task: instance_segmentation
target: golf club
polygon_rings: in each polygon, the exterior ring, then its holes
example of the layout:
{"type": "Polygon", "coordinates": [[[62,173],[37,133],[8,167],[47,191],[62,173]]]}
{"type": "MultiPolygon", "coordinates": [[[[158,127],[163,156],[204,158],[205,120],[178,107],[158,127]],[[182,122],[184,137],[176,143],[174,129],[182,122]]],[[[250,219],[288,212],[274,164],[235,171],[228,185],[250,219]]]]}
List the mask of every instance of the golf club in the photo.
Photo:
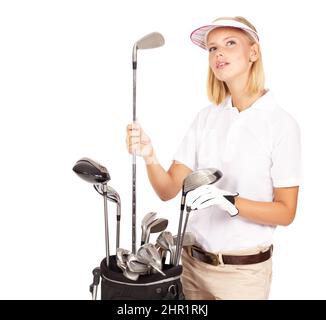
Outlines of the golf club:
{"type": "Polygon", "coordinates": [[[123,271],[125,270],[127,266],[126,264],[126,260],[128,256],[130,253],[130,251],[122,248],[118,248],[116,254],[116,263],[119,268],[123,271]]]}
{"type": "Polygon", "coordinates": [[[84,157],[77,161],[73,168],[73,171],[82,179],[90,183],[95,184],[101,183],[102,184],[107,182],[111,179],[109,174],[106,168],[90,158],[84,157]]]}
{"type": "Polygon", "coordinates": [[[109,233],[108,220],[107,197],[107,182],[111,179],[107,169],[101,165],[97,162],[89,158],[84,157],[76,162],[72,170],[82,179],[90,183],[95,184],[100,184],[102,185],[104,205],[105,230],[105,235],[106,257],[107,267],[109,267],[109,258],[110,254],[109,247],[109,233]]]}
{"type": "MultiPolygon", "coordinates": [[[[180,240],[183,221],[183,214],[185,206],[185,202],[187,193],[203,185],[207,185],[212,184],[219,180],[222,176],[222,172],[214,168],[208,168],[206,169],[200,169],[192,172],[184,179],[182,189],[182,194],[180,210],[180,215],[178,229],[178,235],[176,249],[176,253],[174,263],[174,265],[178,265],[181,253],[182,247],[182,238],[180,240]]],[[[185,227],[183,230],[185,231],[185,227]]]]}
{"type": "Polygon", "coordinates": [[[170,253],[170,264],[172,264],[173,258],[175,254],[175,246],[173,242],[173,237],[171,232],[167,231],[162,231],[158,237],[156,241],[156,243],[159,247],[163,249],[162,258],[162,264],[165,264],[166,256],[166,252],[169,251],[170,253]]]}
{"type": "MultiPolygon", "coordinates": [[[[120,246],[120,230],[121,210],[121,199],[118,193],[115,189],[110,186],[107,186],[107,199],[112,202],[116,203],[117,208],[116,219],[117,226],[116,227],[116,251],[120,246]]],[[[95,183],[94,187],[97,192],[102,195],[103,195],[102,185],[96,184],[95,183]]]]}
{"type": "Polygon", "coordinates": [[[147,275],[149,271],[149,265],[147,264],[142,263],[144,262],[139,261],[139,259],[137,256],[137,255],[130,253],[132,254],[129,254],[126,260],[127,267],[128,267],[131,272],[133,272],[137,273],[141,275],[147,275]]]}
{"type": "Polygon", "coordinates": [[[145,239],[145,241],[142,245],[149,242],[149,238],[151,233],[157,233],[165,230],[168,224],[168,220],[163,218],[159,218],[157,219],[156,219],[149,224],[146,230],[145,239]]]}
{"type": "Polygon", "coordinates": [[[124,276],[129,279],[133,281],[137,281],[139,276],[139,273],[133,272],[128,268],[127,264],[127,260],[130,254],[131,254],[130,251],[122,248],[118,248],[117,251],[116,256],[116,260],[117,266],[121,269],[124,276]]]}
{"type": "Polygon", "coordinates": [[[126,267],[123,271],[123,275],[130,280],[135,281],[137,281],[139,277],[140,274],[135,272],[130,271],[128,267],[126,267]]]}
{"type": "Polygon", "coordinates": [[[146,236],[146,231],[148,227],[155,219],[157,215],[157,213],[155,212],[148,212],[144,217],[141,222],[141,227],[142,231],[141,236],[141,244],[142,246],[145,242],[146,236]]]}
{"type": "Polygon", "coordinates": [[[165,276],[167,275],[161,270],[162,268],[162,262],[161,257],[154,245],[149,243],[150,244],[145,244],[138,249],[137,256],[139,261],[145,264],[149,265],[155,270],[161,274],[165,276]]]}
{"type": "MultiPolygon", "coordinates": [[[[160,33],[154,32],[147,35],[140,39],[134,44],[133,48],[132,57],[133,79],[133,122],[137,121],[136,120],[136,82],[137,60],[137,53],[138,49],[147,49],[156,48],[162,46],[165,42],[163,37],[160,33]]],[[[136,153],[137,152],[133,151],[132,170],[132,252],[136,254],[136,153]]]]}

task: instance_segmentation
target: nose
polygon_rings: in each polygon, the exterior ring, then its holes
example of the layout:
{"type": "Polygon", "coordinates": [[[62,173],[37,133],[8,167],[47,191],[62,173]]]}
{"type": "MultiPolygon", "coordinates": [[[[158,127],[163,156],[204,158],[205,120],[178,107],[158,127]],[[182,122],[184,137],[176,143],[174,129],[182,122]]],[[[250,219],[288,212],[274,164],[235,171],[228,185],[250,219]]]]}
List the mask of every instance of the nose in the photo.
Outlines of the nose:
{"type": "Polygon", "coordinates": [[[216,50],[216,56],[220,57],[223,56],[224,56],[224,55],[223,51],[219,48],[217,49],[216,50]]]}

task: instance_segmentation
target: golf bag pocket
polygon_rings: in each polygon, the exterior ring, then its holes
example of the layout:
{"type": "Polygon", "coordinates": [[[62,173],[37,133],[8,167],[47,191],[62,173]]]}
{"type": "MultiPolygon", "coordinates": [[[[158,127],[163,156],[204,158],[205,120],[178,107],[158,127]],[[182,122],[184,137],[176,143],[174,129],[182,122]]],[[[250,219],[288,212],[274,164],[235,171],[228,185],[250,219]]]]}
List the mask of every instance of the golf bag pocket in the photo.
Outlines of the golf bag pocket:
{"type": "Polygon", "coordinates": [[[110,256],[110,266],[108,270],[105,258],[101,263],[101,300],[184,300],[184,297],[180,278],[182,271],[182,266],[180,265],[176,266],[166,265],[163,270],[166,275],[166,277],[158,273],[139,276],[137,281],[130,280],[124,276],[122,272],[117,266],[115,256],[110,256]]]}

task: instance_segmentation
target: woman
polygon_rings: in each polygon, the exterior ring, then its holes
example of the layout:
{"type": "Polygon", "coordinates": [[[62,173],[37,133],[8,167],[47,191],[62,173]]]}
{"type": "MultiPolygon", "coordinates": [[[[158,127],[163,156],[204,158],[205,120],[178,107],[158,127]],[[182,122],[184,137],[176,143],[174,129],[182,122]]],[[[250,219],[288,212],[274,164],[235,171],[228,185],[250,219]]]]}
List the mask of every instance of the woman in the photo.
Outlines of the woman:
{"type": "Polygon", "coordinates": [[[191,192],[187,195],[187,205],[200,211],[193,214],[188,224],[188,230],[195,234],[198,245],[184,248],[182,255],[183,272],[182,279],[184,292],[187,299],[268,299],[272,272],[272,248],[273,232],[277,225],[287,226],[294,220],[297,204],[300,174],[300,134],[296,121],[276,103],[271,92],[264,87],[264,74],[258,34],[254,26],[242,17],[216,19],[212,24],[196,29],[191,35],[191,39],[195,44],[208,51],[209,61],[208,84],[208,96],[212,104],[199,112],[183,140],[168,171],[161,167],[149,138],[137,123],[127,126],[127,146],[130,153],[134,150],[145,159],[149,179],[158,196],[165,201],[175,197],[181,189],[184,178],[194,170],[213,167],[219,169],[224,175],[214,186],[205,186],[191,192]],[[225,195],[233,195],[226,199],[225,195]]]}

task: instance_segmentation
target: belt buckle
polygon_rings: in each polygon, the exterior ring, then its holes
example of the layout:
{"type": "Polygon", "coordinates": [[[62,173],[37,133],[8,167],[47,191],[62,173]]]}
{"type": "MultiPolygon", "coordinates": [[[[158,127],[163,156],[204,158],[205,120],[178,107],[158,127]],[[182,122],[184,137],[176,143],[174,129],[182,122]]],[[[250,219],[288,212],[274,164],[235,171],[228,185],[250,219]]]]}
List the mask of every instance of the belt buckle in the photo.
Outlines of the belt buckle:
{"type": "Polygon", "coordinates": [[[210,259],[212,263],[211,264],[215,266],[221,265],[220,264],[220,263],[218,255],[208,252],[205,252],[205,256],[209,257],[209,259],[210,259]]]}
{"type": "Polygon", "coordinates": [[[219,260],[219,256],[215,254],[205,251],[203,249],[196,246],[188,246],[189,250],[190,256],[194,257],[193,252],[194,251],[198,251],[196,252],[200,253],[206,257],[206,261],[205,262],[215,266],[217,266],[221,264],[219,260]],[[211,262],[208,262],[209,261],[211,262]]]}

